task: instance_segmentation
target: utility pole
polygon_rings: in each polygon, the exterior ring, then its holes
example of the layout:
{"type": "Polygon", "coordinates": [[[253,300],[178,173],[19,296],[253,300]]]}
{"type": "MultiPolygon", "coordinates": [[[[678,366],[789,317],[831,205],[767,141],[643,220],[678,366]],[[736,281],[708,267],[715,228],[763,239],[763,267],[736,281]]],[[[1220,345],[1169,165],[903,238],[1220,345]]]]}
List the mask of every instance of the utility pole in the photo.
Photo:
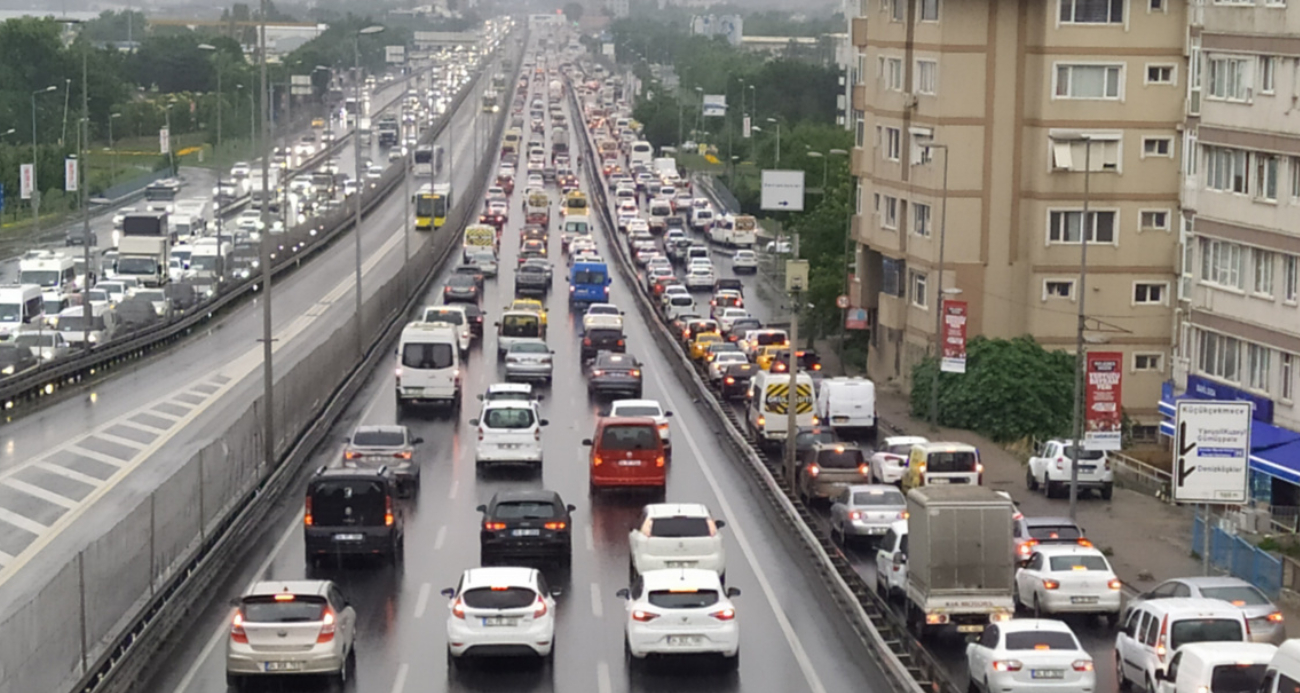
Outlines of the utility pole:
{"type": "Polygon", "coordinates": [[[266,0],[260,0],[261,19],[260,24],[259,51],[261,114],[260,147],[262,155],[261,166],[262,174],[260,260],[262,278],[261,282],[263,363],[263,443],[264,463],[268,472],[273,469],[276,461],[276,443],[274,433],[273,347],[272,332],[272,286],[271,249],[272,239],[269,226],[269,177],[270,139],[268,115],[269,109],[266,44],[266,0]]]}
{"type": "MultiPolygon", "coordinates": [[[[791,310],[791,325],[788,358],[789,387],[787,393],[787,426],[785,446],[786,470],[786,479],[791,489],[795,489],[797,481],[796,474],[798,466],[797,451],[797,431],[798,386],[799,362],[797,355],[799,332],[799,310],[801,306],[801,292],[797,290],[790,292],[791,310]]],[[[790,275],[789,262],[799,259],[799,234],[791,233],[791,261],[787,261],[787,282],[790,275]]]]}
{"type": "MultiPolygon", "coordinates": [[[[1091,158],[1091,138],[1084,134],[1082,138],[1085,148],[1084,191],[1080,226],[1081,244],[1079,289],[1077,308],[1075,381],[1073,408],[1074,439],[1071,448],[1071,465],[1069,499],[1069,516],[1072,521],[1076,518],[1078,491],[1079,459],[1084,436],[1084,416],[1083,407],[1086,360],[1084,349],[1085,310],[1087,269],[1087,252],[1090,232],[1089,221],[1091,158]]],[[[1208,535],[1210,530],[1208,509],[1204,528],[1208,535]]]]}
{"type": "Polygon", "coordinates": [[[933,373],[930,390],[929,419],[931,430],[938,430],[938,416],[939,384],[943,353],[943,274],[945,266],[946,219],[946,209],[948,185],[948,166],[950,151],[947,145],[931,143],[925,146],[931,149],[942,149],[945,157],[943,171],[943,179],[942,216],[940,232],[936,290],[935,325],[935,369],[933,373]]]}
{"type": "MultiPolygon", "coordinates": [[[[82,48],[83,67],[82,84],[82,109],[79,133],[79,154],[78,171],[80,198],[82,210],[83,234],[82,238],[84,271],[81,287],[83,308],[83,350],[89,351],[91,347],[90,330],[93,318],[92,303],[88,300],[92,268],[91,237],[86,168],[89,143],[88,82],[87,74],[88,68],[87,54],[89,49],[88,43],[83,43],[82,48]]],[[[112,120],[110,116],[109,121],[110,129],[112,120]]]]}
{"type": "MultiPolygon", "coordinates": [[[[410,272],[407,264],[410,258],[410,232],[412,224],[411,209],[411,199],[412,195],[410,187],[411,171],[410,165],[411,157],[408,152],[402,156],[404,210],[403,221],[403,238],[404,258],[402,268],[404,287],[404,297],[410,297],[410,272]]],[[[405,117],[406,105],[406,98],[400,100],[398,128],[399,138],[404,144],[406,123],[405,117]]],[[[418,133],[418,124],[415,129],[418,133]]]]}

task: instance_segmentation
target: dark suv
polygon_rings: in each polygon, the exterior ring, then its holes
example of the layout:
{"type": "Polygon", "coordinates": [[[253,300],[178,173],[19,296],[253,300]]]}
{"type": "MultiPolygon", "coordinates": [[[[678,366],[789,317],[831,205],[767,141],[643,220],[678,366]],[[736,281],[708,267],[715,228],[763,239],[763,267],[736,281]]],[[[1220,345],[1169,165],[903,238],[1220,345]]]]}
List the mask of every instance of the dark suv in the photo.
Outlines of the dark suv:
{"type": "Polygon", "coordinates": [[[487,565],[497,558],[518,557],[554,557],[565,563],[570,561],[572,524],[570,514],[576,508],[572,505],[566,505],[556,492],[547,490],[498,491],[487,504],[478,506],[477,510],[483,514],[481,533],[481,563],[487,565]]]}
{"type": "Polygon", "coordinates": [[[593,328],[584,335],[581,345],[581,359],[585,361],[594,357],[601,351],[606,351],[618,353],[624,353],[626,349],[626,341],[621,330],[610,328],[593,328]]]}
{"type": "Polygon", "coordinates": [[[390,468],[382,466],[377,468],[319,468],[308,481],[305,504],[304,532],[306,560],[309,566],[324,557],[360,556],[382,556],[389,564],[396,564],[404,551],[404,526],[402,513],[397,502],[398,490],[396,476],[390,468]]]}

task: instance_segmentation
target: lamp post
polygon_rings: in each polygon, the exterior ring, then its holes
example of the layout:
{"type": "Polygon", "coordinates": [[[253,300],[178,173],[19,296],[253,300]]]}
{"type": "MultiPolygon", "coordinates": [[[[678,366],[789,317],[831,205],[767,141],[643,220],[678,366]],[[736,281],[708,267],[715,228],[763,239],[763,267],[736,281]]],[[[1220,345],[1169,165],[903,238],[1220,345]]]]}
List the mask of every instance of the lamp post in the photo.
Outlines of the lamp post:
{"type": "Polygon", "coordinates": [[[942,361],[943,289],[943,279],[946,239],[946,206],[948,194],[948,166],[950,151],[946,144],[930,143],[925,146],[930,149],[942,149],[944,153],[944,163],[942,179],[941,225],[940,230],[938,265],[936,286],[935,327],[935,353],[936,363],[931,382],[929,412],[929,419],[931,430],[937,430],[939,384],[940,370],[942,361]]]}
{"type": "Polygon", "coordinates": [[[756,93],[756,87],[752,82],[746,87],[750,92],[750,111],[752,112],[753,120],[757,120],[756,93]]]}
{"type": "Polygon", "coordinates": [[[38,172],[38,160],[36,116],[36,97],[42,94],[53,92],[57,90],[57,85],[51,85],[46,88],[32,92],[31,101],[33,158],[32,169],[32,204],[34,231],[38,233],[40,224],[39,215],[40,194],[38,172]]]}
{"type": "Polygon", "coordinates": [[[354,234],[355,258],[355,303],[357,344],[359,358],[365,354],[363,322],[362,264],[361,224],[362,210],[361,199],[363,195],[361,157],[361,138],[362,98],[361,87],[363,81],[359,59],[359,43],[361,35],[371,35],[384,31],[383,25],[372,25],[358,30],[354,35],[354,90],[356,102],[356,114],[353,131],[355,194],[354,206],[355,210],[354,234]]]}
{"type": "Polygon", "coordinates": [[[111,157],[110,166],[110,187],[115,183],[116,175],[116,170],[117,154],[115,148],[112,128],[114,120],[122,116],[121,112],[109,114],[108,123],[108,130],[109,148],[111,157]]]}
{"type": "MultiPolygon", "coordinates": [[[[222,73],[216,47],[205,43],[198,45],[199,49],[212,52],[217,75],[216,109],[216,144],[213,154],[213,164],[216,170],[216,176],[217,198],[220,198],[222,175],[222,167],[220,157],[222,142],[222,113],[223,109],[222,92],[222,73]]],[[[217,251],[215,272],[218,288],[224,276],[224,254],[222,250],[223,222],[223,211],[217,206],[215,213],[217,230],[216,239],[217,251]]]]}
{"type": "Polygon", "coordinates": [[[698,86],[693,89],[697,93],[699,108],[697,112],[697,117],[695,127],[696,134],[702,129],[703,109],[703,88],[698,86]]]}
{"type": "Polygon", "coordinates": [[[261,232],[259,252],[261,266],[263,370],[263,460],[267,470],[273,469],[276,459],[276,439],[274,435],[274,419],[272,301],[271,235],[269,224],[269,174],[270,144],[268,116],[269,107],[266,44],[266,0],[260,0],[261,15],[259,45],[260,84],[258,98],[253,100],[250,87],[250,113],[254,102],[261,102],[261,131],[255,129],[249,134],[258,133],[262,164],[261,197],[262,203],[260,215],[261,232]]]}
{"type": "Polygon", "coordinates": [[[770,117],[766,119],[766,121],[776,126],[776,140],[775,163],[776,167],[780,165],[780,157],[781,151],[780,138],[781,126],[779,121],[775,118],[770,117]]]}
{"type": "Polygon", "coordinates": [[[71,78],[65,78],[65,103],[63,116],[61,136],[58,141],[59,146],[63,146],[66,141],[66,131],[69,103],[70,105],[70,98],[71,78]]]}

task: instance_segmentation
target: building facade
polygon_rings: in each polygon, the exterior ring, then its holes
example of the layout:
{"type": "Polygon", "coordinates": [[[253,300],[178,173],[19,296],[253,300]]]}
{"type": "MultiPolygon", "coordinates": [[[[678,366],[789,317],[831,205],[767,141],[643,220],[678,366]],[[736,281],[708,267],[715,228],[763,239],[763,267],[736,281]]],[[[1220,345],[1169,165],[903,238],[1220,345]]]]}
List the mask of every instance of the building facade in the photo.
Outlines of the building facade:
{"type": "Polygon", "coordinates": [[[852,103],[856,143],[851,164],[860,184],[852,232],[857,251],[852,300],[868,311],[873,343],[868,368],[877,382],[909,380],[912,366],[933,350],[939,291],[968,303],[968,334],[1002,338],[1030,334],[1047,348],[1075,351],[1078,299],[1086,294],[1085,348],[1124,353],[1123,409],[1149,434],[1154,434],[1162,383],[1170,377],[1179,237],[1180,152],[1185,93],[1186,5],[1178,0],[862,0],[851,30],[857,57],[852,103]],[[1088,236],[1086,290],[1080,286],[1081,238],[1088,236]],[[944,261],[939,275],[941,235],[944,261]]]}

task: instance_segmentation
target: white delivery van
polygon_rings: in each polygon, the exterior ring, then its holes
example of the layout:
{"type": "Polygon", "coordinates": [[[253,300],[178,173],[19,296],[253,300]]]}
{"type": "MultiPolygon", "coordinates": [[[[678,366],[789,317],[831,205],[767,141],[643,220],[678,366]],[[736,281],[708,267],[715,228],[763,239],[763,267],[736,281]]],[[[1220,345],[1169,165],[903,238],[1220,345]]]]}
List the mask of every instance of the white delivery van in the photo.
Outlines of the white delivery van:
{"type": "Polygon", "coordinates": [[[46,316],[42,288],[34,284],[0,286],[0,340],[8,339],[9,335],[18,331],[26,325],[39,324],[46,316]]]}
{"type": "MultiPolygon", "coordinates": [[[[1249,642],[1197,642],[1185,645],[1174,652],[1165,671],[1156,671],[1156,693],[1193,693],[1227,691],[1273,692],[1273,687],[1261,688],[1260,684],[1267,674],[1268,667],[1278,654],[1278,648],[1272,644],[1249,642]]],[[[1298,684],[1292,678],[1292,684],[1278,690],[1294,690],[1298,684]]]]}
{"type": "Polygon", "coordinates": [[[838,432],[850,429],[865,431],[868,436],[874,438],[877,430],[875,386],[871,380],[860,377],[837,377],[823,380],[820,384],[816,402],[816,413],[820,421],[828,424],[838,432]]]}
{"type": "Polygon", "coordinates": [[[459,354],[459,339],[455,327],[446,323],[432,323],[414,322],[406,325],[401,334],[397,351],[396,386],[397,413],[401,414],[405,406],[426,403],[446,403],[458,410],[460,405],[461,389],[459,354]]]}
{"type": "Polygon", "coordinates": [[[19,260],[19,284],[34,284],[41,287],[45,309],[49,313],[58,313],[64,306],[66,296],[79,291],[75,263],[72,257],[47,250],[30,251],[19,260]]]}
{"type": "Polygon", "coordinates": [[[1264,680],[1258,688],[1258,693],[1282,693],[1295,690],[1296,683],[1300,681],[1300,639],[1292,639],[1283,642],[1278,648],[1267,668],[1264,680]]]}
{"type": "MultiPolygon", "coordinates": [[[[774,373],[760,370],[750,382],[746,417],[749,428],[762,445],[774,445],[783,442],[788,434],[788,404],[791,377],[789,373],[774,373]]],[[[814,387],[812,379],[807,373],[800,372],[796,382],[797,393],[796,402],[796,427],[806,427],[817,425],[814,410],[814,387]]]]}
{"type": "Polygon", "coordinates": [[[715,216],[713,210],[707,206],[700,208],[694,208],[691,213],[690,225],[693,230],[698,233],[706,233],[710,232],[715,220],[715,216]]]}

